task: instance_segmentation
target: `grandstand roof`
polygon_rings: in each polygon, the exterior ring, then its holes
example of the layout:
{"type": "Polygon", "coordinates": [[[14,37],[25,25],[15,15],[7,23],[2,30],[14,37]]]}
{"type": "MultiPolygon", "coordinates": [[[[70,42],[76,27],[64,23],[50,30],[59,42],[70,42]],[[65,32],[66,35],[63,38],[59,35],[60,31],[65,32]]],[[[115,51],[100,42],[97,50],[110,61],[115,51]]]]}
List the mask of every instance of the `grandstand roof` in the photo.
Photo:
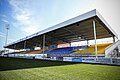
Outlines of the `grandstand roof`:
{"type": "Polygon", "coordinates": [[[53,26],[41,31],[34,34],[26,37],[24,38],[7,45],[8,46],[4,46],[5,48],[18,49],[24,49],[24,44],[26,41],[26,48],[33,48],[35,46],[42,46],[43,42],[43,35],[45,35],[45,42],[46,40],[45,44],[46,46],[52,44],[56,44],[63,43],[67,42],[67,43],[79,41],[84,40],[93,40],[94,38],[93,23],[93,19],[96,23],[96,37],[97,39],[111,37],[115,36],[117,39],[118,37],[117,35],[109,25],[99,13],[99,12],[95,10],[97,9],[93,10],[84,14],[80,15],[76,17],[63,22],[53,26]]]}

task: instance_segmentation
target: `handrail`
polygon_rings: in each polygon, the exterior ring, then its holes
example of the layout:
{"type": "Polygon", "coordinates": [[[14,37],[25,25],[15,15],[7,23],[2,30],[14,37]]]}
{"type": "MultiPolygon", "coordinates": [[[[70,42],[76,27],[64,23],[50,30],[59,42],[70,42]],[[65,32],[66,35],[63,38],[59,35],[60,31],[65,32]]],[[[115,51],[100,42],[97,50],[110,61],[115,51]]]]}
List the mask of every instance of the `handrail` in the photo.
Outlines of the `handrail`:
{"type": "Polygon", "coordinates": [[[105,48],[105,50],[106,50],[112,46],[119,42],[120,40],[118,40],[118,41],[112,44],[105,48]]]}
{"type": "Polygon", "coordinates": [[[108,54],[109,53],[116,48],[117,45],[120,45],[120,40],[118,40],[118,41],[112,44],[105,48],[105,53],[108,54]]]}

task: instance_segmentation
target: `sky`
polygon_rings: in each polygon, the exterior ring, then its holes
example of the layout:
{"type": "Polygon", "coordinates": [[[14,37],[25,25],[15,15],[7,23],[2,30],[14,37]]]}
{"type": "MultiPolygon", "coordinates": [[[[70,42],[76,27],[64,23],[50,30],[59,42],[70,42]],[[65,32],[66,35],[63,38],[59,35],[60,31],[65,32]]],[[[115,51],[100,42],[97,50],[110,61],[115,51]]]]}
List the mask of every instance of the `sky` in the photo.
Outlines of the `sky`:
{"type": "Polygon", "coordinates": [[[119,17],[120,11],[120,0],[0,0],[0,50],[4,48],[3,47],[5,44],[6,29],[6,25],[9,24],[8,38],[7,42],[8,44],[15,41],[40,31],[57,24],[72,18],[94,9],[97,9],[104,18],[118,35],[120,39],[120,15],[119,17]]]}

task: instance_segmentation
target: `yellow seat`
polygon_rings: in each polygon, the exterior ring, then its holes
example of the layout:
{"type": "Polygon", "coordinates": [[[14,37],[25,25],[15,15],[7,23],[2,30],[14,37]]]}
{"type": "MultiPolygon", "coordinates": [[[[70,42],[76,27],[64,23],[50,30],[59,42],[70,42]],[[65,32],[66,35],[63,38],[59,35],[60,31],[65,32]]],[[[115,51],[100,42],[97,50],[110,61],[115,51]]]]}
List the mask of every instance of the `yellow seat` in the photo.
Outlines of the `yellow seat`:
{"type": "MultiPolygon", "coordinates": [[[[73,53],[74,54],[95,54],[95,45],[92,45],[88,48],[83,50],[79,50],[73,53]]],[[[105,48],[111,44],[113,43],[107,43],[105,44],[97,44],[98,55],[99,54],[104,54],[105,52],[105,48]]]]}
{"type": "Polygon", "coordinates": [[[43,49],[39,50],[35,50],[27,52],[27,54],[39,54],[43,52],[43,49]]]}

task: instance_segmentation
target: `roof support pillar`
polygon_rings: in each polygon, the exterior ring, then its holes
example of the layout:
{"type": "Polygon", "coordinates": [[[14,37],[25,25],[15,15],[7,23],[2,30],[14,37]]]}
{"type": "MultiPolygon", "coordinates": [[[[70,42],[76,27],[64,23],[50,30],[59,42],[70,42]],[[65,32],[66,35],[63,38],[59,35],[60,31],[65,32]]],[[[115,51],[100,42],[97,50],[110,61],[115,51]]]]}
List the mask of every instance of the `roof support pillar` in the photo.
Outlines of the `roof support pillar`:
{"type": "Polygon", "coordinates": [[[14,53],[15,51],[16,45],[14,45],[14,53]]]}
{"type": "Polygon", "coordinates": [[[93,23],[94,35],[95,46],[95,50],[96,58],[98,57],[97,54],[97,50],[96,37],[96,27],[95,20],[93,20],[93,23]]]}
{"type": "Polygon", "coordinates": [[[26,48],[26,40],[24,43],[24,51],[26,48]]]}
{"type": "Polygon", "coordinates": [[[113,36],[113,43],[115,43],[115,36],[113,36]]]}
{"type": "Polygon", "coordinates": [[[89,40],[87,40],[87,46],[89,46],[89,40]]]}
{"type": "Polygon", "coordinates": [[[45,50],[45,33],[43,36],[43,54],[45,50]]]}
{"type": "Polygon", "coordinates": [[[71,42],[69,42],[70,48],[71,46],[71,42]]]}

